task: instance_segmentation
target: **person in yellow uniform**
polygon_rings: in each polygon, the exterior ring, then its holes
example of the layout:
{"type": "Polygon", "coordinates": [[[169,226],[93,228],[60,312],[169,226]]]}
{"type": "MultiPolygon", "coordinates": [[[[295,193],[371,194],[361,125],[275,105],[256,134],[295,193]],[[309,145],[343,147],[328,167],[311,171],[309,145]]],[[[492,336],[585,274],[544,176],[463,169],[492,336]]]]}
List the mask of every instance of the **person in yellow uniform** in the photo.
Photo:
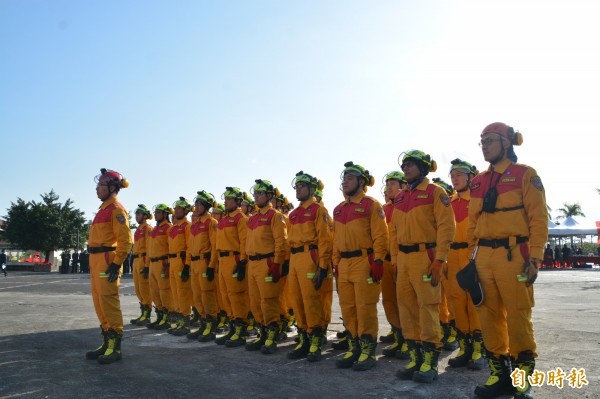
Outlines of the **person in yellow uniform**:
{"type": "Polygon", "coordinates": [[[323,188],[322,182],[315,177],[301,171],[296,174],[292,184],[296,191],[296,197],[300,203],[298,207],[289,216],[290,227],[288,231],[289,244],[291,253],[290,270],[287,283],[297,324],[299,340],[298,344],[287,355],[288,359],[298,359],[306,357],[310,361],[317,361],[321,359],[321,353],[326,331],[326,322],[322,314],[323,306],[319,291],[329,272],[331,260],[332,246],[332,239],[328,225],[329,219],[327,212],[323,207],[316,203],[313,192],[318,188],[323,188]]]}
{"type": "Polygon", "coordinates": [[[226,213],[225,209],[224,204],[222,204],[218,203],[217,206],[212,208],[211,212],[211,216],[215,219],[217,220],[217,222],[221,220],[225,214],[226,213]]]}
{"type": "Polygon", "coordinates": [[[139,326],[147,325],[150,321],[152,301],[149,282],[149,271],[150,259],[147,252],[147,244],[148,238],[153,228],[146,222],[152,219],[152,213],[145,205],[139,204],[135,212],[136,221],[138,226],[134,235],[133,256],[133,276],[135,292],[140,304],[141,314],[138,318],[130,320],[131,324],[135,324],[139,326]]]}
{"type": "Polygon", "coordinates": [[[227,214],[219,221],[217,231],[216,250],[218,254],[218,273],[223,305],[230,320],[228,333],[215,339],[215,343],[229,347],[239,347],[246,344],[246,331],[248,324],[249,303],[247,301],[247,295],[248,285],[246,281],[247,258],[246,254],[247,218],[239,209],[245,195],[238,187],[226,187],[223,197],[227,214]]]}
{"type": "Polygon", "coordinates": [[[156,320],[148,324],[146,328],[160,330],[165,330],[169,328],[172,315],[175,309],[173,303],[171,288],[169,277],[168,250],[168,232],[171,226],[170,217],[173,212],[172,208],[164,204],[157,204],[154,208],[154,218],[156,222],[156,226],[152,229],[148,239],[148,254],[150,261],[150,277],[149,275],[151,297],[155,306],[156,320]]]}
{"type": "Polygon", "coordinates": [[[273,208],[271,201],[277,192],[270,181],[257,179],[252,189],[256,205],[259,209],[256,214],[248,218],[247,229],[246,250],[249,260],[248,284],[251,301],[250,305],[257,322],[261,325],[261,331],[256,339],[246,345],[246,349],[250,351],[260,350],[263,354],[271,354],[277,351],[277,340],[280,330],[280,303],[282,266],[287,254],[287,234],[284,216],[273,208]]]}
{"type": "Polygon", "coordinates": [[[341,359],[336,359],[336,367],[341,368],[352,368],[357,371],[369,370],[377,364],[375,355],[378,333],[378,316],[377,306],[381,290],[380,282],[383,274],[383,260],[387,252],[388,232],[384,212],[380,203],[373,198],[365,195],[368,186],[373,186],[374,178],[365,168],[352,162],[345,162],[343,171],[341,188],[346,199],[333,210],[334,228],[334,239],[333,262],[337,269],[338,295],[344,323],[351,336],[348,350],[341,359]]]}
{"type": "MultiPolygon", "coordinates": [[[[280,293],[280,331],[278,335],[277,341],[284,341],[287,337],[287,332],[293,331],[292,327],[295,322],[295,317],[292,307],[292,303],[287,283],[287,277],[289,273],[289,265],[290,253],[288,252],[283,263],[281,276],[282,286],[280,293]]],[[[284,211],[284,209],[289,203],[288,199],[283,195],[277,187],[275,187],[275,194],[271,201],[273,208],[282,214],[284,218],[286,226],[286,230],[289,231],[290,225],[289,220],[284,211]]]]}
{"type": "Polygon", "coordinates": [[[469,294],[458,285],[456,274],[469,263],[467,235],[468,213],[470,198],[470,187],[472,179],[478,174],[477,168],[470,163],[457,158],[451,162],[450,175],[453,187],[455,191],[451,199],[456,225],[456,232],[448,254],[448,263],[447,275],[441,280],[447,289],[448,300],[452,309],[456,323],[457,336],[460,349],[456,357],[449,359],[449,366],[454,367],[466,367],[477,370],[482,369],[484,365],[483,350],[483,339],[478,315],[469,294]]]}
{"type": "Polygon", "coordinates": [[[189,227],[186,263],[191,266],[191,283],[193,303],[195,309],[199,312],[201,319],[200,325],[197,331],[188,333],[186,338],[195,339],[201,342],[208,342],[216,339],[217,316],[218,310],[215,280],[217,263],[216,246],[217,221],[211,217],[209,210],[217,205],[213,195],[202,190],[196,193],[193,223],[189,227]]]}
{"type": "Polygon", "coordinates": [[[167,330],[171,334],[175,336],[183,336],[190,332],[189,326],[192,301],[191,282],[189,281],[190,275],[190,265],[186,263],[187,259],[187,244],[189,237],[189,222],[186,215],[194,208],[185,197],[181,197],[173,204],[174,210],[174,221],[168,233],[170,281],[175,309],[175,326],[167,330]]]}
{"type": "Polygon", "coordinates": [[[101,364],[109,364],[121,359],[121,343],[123,332],[123,319],[120,306],[119,291],[120,279],[122,272],[122,264],[132,248],[133,239],[129,226],[127,210],[118,202],[117,195],[121,189],[129,186],[128,181],[118,172],[102,168],[101,173],[95,177],[97,196],[102,203],[92,222],[88,239],[90,258],[90,268],[91,292],[96,313],[101,325],[103,344],[95,350],[86,353],[86,359],[97,360],[101,364]]]}
{"type": "Polygon", "coordinates": [[[439,312],[441,297],[440,281],[448,250],[455,233],[455,224],[450,200],[445,190],[429,181],[426,176],[437,169],[436,162],[427,154],[418,150],[412,150],[402,154],[401,167],[408,185],[394,198],[394,209],[390,226],[390,249],[392,261],[396,263],[397,273],[396,289],[403,334],[409,348],[410,363],[398,371],[396,376],[401,379],[412,379],[417,382],[431,383],[438,377],[438,360],[442,345],[439,312]]]}
{"type": "Polygon", "coordinates": [[[488,169],[473,179],[469,209],[467,235],[470,253],[475,255],[477,274],[484,295],[483,302],[477,308],[485,344],[488,354],[487,358],[491,374],[487,381],[475,389],[475,394],[481,397],[489,398],[513,391],[510,364],[512,358],[512,368],[526,371],[525,386],[516,390],[515,398],[529,398],[533,397],[527,377],[534,371],[537,352],[531,316],[534,303],[533,284],[537,277],[548,235],[548,214],[543,183],[534,168],[517,162],[514,146],[522,144],[522,135],[506,124],[497,122],[489,125],[482,130],[480,143],[485,161],[491,164],[488,169]]]}
{"type": "MultiPolygon", "coordinates": [[[[408,349],[403,337],[396,293],[396,272],[395,263],[392,263],[390,254],[388,250],[383,263],[384,269],[381,283],[382,295],[382,303],[387,320],[390,323],[392,336],[391,341],[387,341],[384,336],[380,337],[380,342],[391,342],[391,345],[383,349],[382,354],[387,357],[396,357],[402,359],[408,358],[408,349]]],[[[388,229],[391,222],[394,206],[393,201],[397,194],[405,187],[406,183],[404,175],[401,171],[392,171],[384,176],[384,194],[386,202],[383,206],[384,211],[388,225],[388,229]]]]}

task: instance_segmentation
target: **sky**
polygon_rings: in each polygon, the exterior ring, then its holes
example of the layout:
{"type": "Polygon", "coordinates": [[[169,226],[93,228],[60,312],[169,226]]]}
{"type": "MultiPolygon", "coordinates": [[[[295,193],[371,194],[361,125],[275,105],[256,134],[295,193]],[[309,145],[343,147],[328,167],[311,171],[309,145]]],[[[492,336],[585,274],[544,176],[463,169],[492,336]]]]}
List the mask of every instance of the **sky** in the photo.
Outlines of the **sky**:
{"type": "Polygon", "coordinates": [[[366,167],[377,179],[369,194],[382,201],[381,180],[385,173],[398,169],[398,155],[410,149],[423,150],[437,161],[438,171],[429,175],[449,181],[450,160],[460,157],[481,169],[487,168],[479,147],[480,133],[489,122],[505,122],[524,134],[523,146],[515,147],[520,162],[534,167],[542,179],[554,220],[564,202],[579,202],[589,220],[600,220],[598,162],[600,91],[600,3],[593,1],[301,1],[128,1],[0,0],[0,218],[17,198],[39,201],[40,194],[55,190],[62,202],[69,198],[91,220],[100,203],[95,194],[94,178],[102,167],[119,171],[130,181],[130,187],[121,191],[118,199],[132,212],[138,204],[174,203],[181,195],[191,200],[199,189],[213,193],[219,201],[226,186],[236,186],[248,192],[256,178],[270,180],[297,205],[291,183],[300,169],[324,181],[324,202],[330,210],[343,199],[339,187],[344,162],[352,161],[366,167]]]}

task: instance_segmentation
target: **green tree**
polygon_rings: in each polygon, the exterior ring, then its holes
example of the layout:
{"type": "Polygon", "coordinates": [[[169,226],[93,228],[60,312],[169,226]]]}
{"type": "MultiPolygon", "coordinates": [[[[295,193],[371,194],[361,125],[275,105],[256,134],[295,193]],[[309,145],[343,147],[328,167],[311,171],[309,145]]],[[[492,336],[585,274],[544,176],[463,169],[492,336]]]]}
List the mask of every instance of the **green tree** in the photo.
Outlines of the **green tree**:
{"type": "Polygon", "coordinates": [[[558,212],[562,213],[556,218],[558,219],[562,219],[567,218],[573,216],[580,216],[585,217],[585,215],[582,211],[581,206],[579,203],[575,203],[571,204],[566,202],[564,204],[563,202],[563,207],[558,209],[558,212]]]}
{"type": "Polygon", "coordinates": [[[73,202],[68,198],[63,205],[59,201],[59,197],[52,189],[51,192],[40,195],[43,201],[39,202],[32,201],[26,202],[19,197],[16,203],[11,202],[11,206],[5,219],[5,234],[8,241],[22,249],[29,249],[41,251],[48,260],[50,251],[60,249],[81,248],[87,237],[90,223],[86,223],[83,212],[73,207],[73,202]]]}

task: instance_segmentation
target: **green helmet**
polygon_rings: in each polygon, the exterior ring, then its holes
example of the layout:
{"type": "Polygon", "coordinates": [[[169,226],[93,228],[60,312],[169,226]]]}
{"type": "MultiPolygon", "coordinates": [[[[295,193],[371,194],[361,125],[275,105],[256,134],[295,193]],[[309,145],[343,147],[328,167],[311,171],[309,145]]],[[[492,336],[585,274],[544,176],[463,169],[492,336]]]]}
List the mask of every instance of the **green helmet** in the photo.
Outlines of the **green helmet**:
{"type": "Polygon", "coordinates": [[[250,191],[252,194],[257,191],[263,191],[267,193],[270,193],[277,197],[281,194],[280,193],[278,189],[274,187],[272,183],[270,181],[261,179],[256,179],[255,182],[250,191]]]}
{"type": "Polygon", "coordinates": [[[323,193],[321,189],[317,189],[316,191],[315,189],[314,196],[319,196],[317,197],[323,198],[323,193]]]}
{"type": "Polygon", "coordinates": [[[470,174],[474,176],[478,174],[479,173],[476,167],[473,165],[469,163],[458,158],[457,158],[451,161],[452,165],[450,169],[450,173],[455,170],[466,174],[470,174]]]}
{"type": "Polygon", "coordinates": [[[161,203],[162,204],[158,204],[153,207],[153,211],[160,211],[164,212],[168,214],[172,214],[174,213],[173,209],[168,206],[167,204],[161,203]]]}
{"type": "Polygon", "coordinates": [[[216,206],[216,202],[214,196],[210,193],[208,193],[203,190],[197,192],[197,196],[195,198],[195,202],[199,202],[204,206],[206,210],[208,210],[212,207],[216,206]]]}
{"type": "Polygon", "coordinates": [[[444,189],[449,196],[453,194],[454,190],[453,186],[436,177],[432,179],[433,183],[439,186],[444,189]]]}
{"type": "Polygon", "coordinates": [[[239,188],[235,187],[226,187],[226,189],[224,193],[223,193],[221,197],[223,200],[227,198],[233,198],[239,200],[243,200],[245,193],[240,190],[239,188]]]}
{"type": "Polygon", "coordinates": [[[314,187],[316,189],[321,189],[321,191],[324,187],[323,183],[318,179],[309,174],[302,172],[304,171],[299,171],[296,175],[292,182],[292,188],[296,189],[295,188],[297,183],[304,183],[310,187],[314,187]]]}
{"type": "Polygon", "coordinates": [[[215,212],[219,212],[225,214],[226,212],[226,210],[224,204],[218,203],[217,203],[215,207],[212,208],[212,211],[215,212]]]}
{"type": "Polygon", "coordinates": [[[178,207],[182,208],[183,209],[188,212],[193,210],[192,204],[185,198],[180,196],[178,200],[173,203],[173,208],[178,207]]]}
{"type": "Polygon", "coordinates": [[[435,172],[437,169],[437,163],[432,159],[430,155],[423,152],[419,150],[411,150],[400,154],[399,158],[402,157],[402,161],[398,163],[402,167],[405,161],[410,160],[416,162],[420,165],[424,166],[428,170],[424,170],[420,166],[420,168],[425,175],[429,172],[435,172]]]}
{"type": "Polygon", "coordinates": [[[344,163],[345,168],[340,176],[341,180],[346,174],[350,174],[358,177],[362,177],[365,181],[367,186],[373,186],[374,182],[373,176],[365,168],[360,165],[355,164],[351,161],[344,163]]]}
{"type": "Polygon", "coordinates": [[[392,171],[388,173],[383,177],[383,184],[390,180],[395,180],[403,184],[406,184],[407,182],[403,173],[404,172],[398,171],[392,171]]]}
{"type": "Polygon", "coordinates": [[[146,205],[142,204],[138,204],[137,209],[136,207],[135,213],[139,213],[145,216],[150,219],[152,219],[152,214],[150,210],[148,209],[146,205]]]}
{"type": "Polygon", "coordinates": [[[248,194],[244,192],[244,197],[242,201],[242,203],[247,205],[251,207],[253,207],[255,206],[255,202],[254,201],[248,194]]]}

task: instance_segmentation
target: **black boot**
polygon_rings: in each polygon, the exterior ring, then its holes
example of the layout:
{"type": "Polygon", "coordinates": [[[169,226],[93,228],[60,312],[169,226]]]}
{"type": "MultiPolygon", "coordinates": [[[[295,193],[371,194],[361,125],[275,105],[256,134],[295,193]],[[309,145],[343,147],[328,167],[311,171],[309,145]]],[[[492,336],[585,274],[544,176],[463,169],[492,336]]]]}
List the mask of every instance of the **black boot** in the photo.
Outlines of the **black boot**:
{"type": "Polygon", "coordinates": [[[155,307],[156,320],[147,324],[146,327],[149,329],[154,329],[160,322],[163,316],[163,312],[157,308],[155,307]]]}
{"type": "Polygon", "coordinates": [[[462,367],[466,367],[469,362],[473,353],[473,348],[472,339],[469,334],[465,334],[458,330],[457,338],[458,336],[459,351],[456,357],[449,359],[448,363],[450,367],[457,368],[462,367]]]}
{"type": "Polygon", "coordinates": [[[350,336],[349,331],[345,330],[345,331],[336,333],[339,342],[333,342],[331,345],[332,349],[337,350],[345,350],[349,349],[349,338],[350,336]]]}
{"type": "Polygon", "coordinates": [[[259,327],[261,328],[257,328],[258,332],[257,331],[257,336],[252,342],[248,343],[245,345],[245,349],[249,351],[257,351],[261,349],[265,342],[267,337],[267,331],[266,327],[262,326],[259,327]]]}
{"type": "Polygon", "coordinates": [[[235,333],[234,329],[233,322],[229,321],[229,326],[227,330],[227,333],[220,337],[215,339],[215,343],[218,345],[224,345],[228,339],[229,340],[235,333]]]}
{"type": "Polygon", "coordinates": [[[418,371],[413,374],[413,381],[417,382],[426,383],[431,383],[437,378],[438,374],[438,362],[439,356],[441,352],[441,348],[436,348],[436,344],[428,342],[424,342],[422,346],[423,361],[418,371]]]}
{"type": "Polygon", "coordinates": [[[523,377],[524,387],[516,387],[516,391],[513,399],[533,399],[533,395],[531,385],[529,384],[528,377],[534,372],[535,368],[535,359],[532,351],[528,351],[520,352],[516,360],[512,364],[513,370],[519,369],[525,372],[523,377]]]}
{"type": "Polygon", "coordinates": [[[106,332],[100,326],[101,330],[101,334],[103,338],[103,344],[99,347],[96,349],[92,351],[88,351],[86,354],[86,359],[90,360],[94,360],[98,359],[99,356],[105,353],[108,346],[108,338],[106,332]]]}
{"type": "Polygon", "coordinates": [[[246,333],[248,326],[242,319],[238,318],[234,321],[234,333],[225,343],[225,347],[238,347],[246,345],[246,333]]]}
{"type": "Polygon", "coordinates": [[[411,340],[406,340],[406,344],[407,343],[410,361],[407,366],[399,369],[396,374],[396,377],[403,380],[410,380],[413,378],[413,374],[419,370],[421,366],[422,362],[422,358],[421,345],[415,341],[411,340]]]}
{"type": "Polygon", "coordinates": [[[248,312],[247,318],[248,320],[248,324],[246,330],[246,336],[256,336],[258,333],[258,329],[257,331],[255,319],[252,313],[253,312],[248,312]]]}
{"type": "Polygon", "coordinates": [[[480,330],[476,330],[473,334],[472,341],[472,354],[470,359],[469,359],[467,367],[473,370],[480,370],[484,368],[485,362],[484,355],[485,351],[483,339],[482,334],[480,330]]]}
{"type": "Polygon", "coordinates": [[[298,331],[298,339],[299,337],[298,343],[294,348],[287,353],[287,358],[292,360],[297,359],[305,358],[307,356],[310,346],[310,344],[307,333],[305,330],[298,328],[297,333],[298,331]]]}
{"type": "Polygon", "coordinates": [[[261,348],[261,353],[266,354],[274,354],[277,350],[277,340],[278,336],[281,332],[281,325],[276,322],[269,324],[268,328],[266,340],[261,348]]]}
{"type": "Polygon", "coordinates": [[[393,343],[395,339],[394,334],[394,326],[392,325],[390,325],[390,330],[387,335],[383,335],[379,337],[379,341],[382,343],[393,343]]]}
{"type": "Polygon", "coordinates": [[[136,325],[139,320],[141,319],[144,314],[144,306],[140,301],[139,306],[140,304],[141,315],[134,319],[130,319],[130,323],[136,325]]]}
{"type": "Polygon", "coordinates": [[[205,329],[206,325],[205,323],[205,319],[200,316],[199,315],[200,320],[196,323],[200,325],[198,325],[198,329],[194,331],[187,334],[186,337],[191,340],[198,340],[198,339],[205,329]]]}
{"type": "Polygon", "coordinates": [[[213,316],[207,315],[204,321],[204,327],[201,334],[197,338],[199,342],[209,342],[216,339],[216,335],[217,321],[213,316]]]}
{"type": "Polygon", "coordinates": [[[226,312],[222,310],[218,313],[217,320],[218,320],[217,324],[217,328],[216,332],[219,333],[227,332],[228,330],[228,325],[229,321],[226,312]]]}
{"type": "Polygon", "coordinates": [[[179,314],[179,318],[175,327],[173,331],[172,330],[172,335],[177,336],[182,336],[186,335],[190,332],[189,323],[190,320],[189,315],[179,314]]]}
{"type": "Polygon", "coordinates": [[[202,318],[200,314],[196,308],[194,307],[192,307],[192,316],[190,320],[190,327],[199,327],[201,326],[202,318]]]}
{"type": "Polygon", "coordinates": [[[350,368],[353,366],[354,362],[358,360],[361,353],[361,349],[360,347],[358,338],[348,338],[348,350],[343,356],[343,357],[336,360],[336,368],[350,368]]]}
{"type": "Polygon", "coordinates": [[[325,342],[326,330],[319,328],[315,328],[311,333],[309,337],[309,347],[307,355],[307,360],[311,362],[315,362],[321,360],[322,356],[322,347],[325,342]]]}
{"type": "Polygon", "coordinates": [[[358,359],[353,363],[353,369],[356,371],[364,371],[369,370],[375,366],[376,366],[376,359],[375,354],[377,343],[374,337],[369,334],[362,334],[360,341],[361,352],[358,359]]]}
{"type": "Polygon", "coordinates": [[[151,319],[151,306],[149,305],[143,305],[142,314],[138,319],[136,323],[137,326],[144,326],[150,323],[151,319]]]}
{"type": "Polygon", "coordinates": [[[170,312],[165,308],[163,308],[162,312],[162,316],[159,322],[154,327],[155,330],[167,330],[172,327],[171,326],[170,320],[173,318],[172,313],[170,312]]]}
{"type": "Polygon", "coordinates": [[[404,340],[402,336],[401,330],[393,326],[392,327],[392,332],[394,337],[393,344],[383,349],[382,354],[386,357],[395,357],[397,352],[401,350],[404,340]]]}
{"type": "Polygon", "coordinates": [[[121,346],[122,334],[117,333],[115,330],[111,329],[106,332],[108,341],[107,342],[107,348],[104,354],[98,357],[98,363],[103,364],[108,364],[113,363],[121,359],[121,346]]]}
{"type": "Polygon", "coordinates": [[[494,398],[501,395],[514,393],[514,388],[512,384],[512,380],[510,376],[511,372],[510,359],[506,356],[497,357],[490,353],[487,357],[488,363],[490,370],[490,375],[487,381],[482,385],[477,386],[474,392],[477,396],[484,398],[494,398]]]}
{"type": "Polygon", "coordinates": [[[457,339],[457,332],[455,328],[455,322],[456,321],[452,320],[448,323],[441,323],[442,328],[444,335],[441,340],[443,345],[443,349],[446,351],[452,351],[456,350],[459,346],[457,339]]]}

